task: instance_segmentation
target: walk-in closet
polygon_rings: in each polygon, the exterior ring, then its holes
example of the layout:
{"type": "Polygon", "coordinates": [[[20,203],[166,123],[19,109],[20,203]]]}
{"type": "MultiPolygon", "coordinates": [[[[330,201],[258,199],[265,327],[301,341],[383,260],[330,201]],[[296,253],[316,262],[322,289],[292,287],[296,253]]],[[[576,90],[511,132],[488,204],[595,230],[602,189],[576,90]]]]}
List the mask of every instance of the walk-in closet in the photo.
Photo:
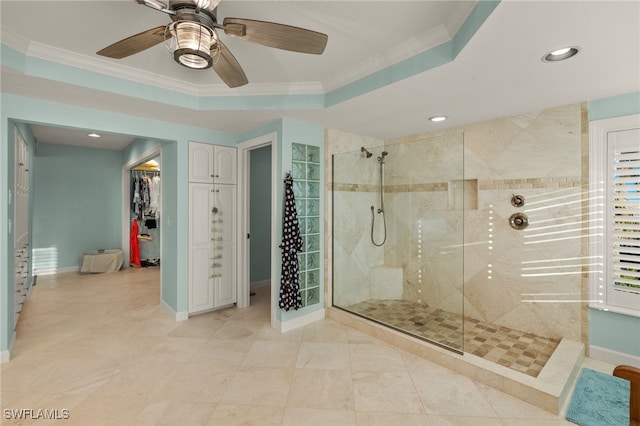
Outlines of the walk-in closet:
{"type": "Polygon", "coordinates": [[[160,262],[160,248],[161,180],[158,159],[152,159],[134,167],[131,171],[130,211],[131,223],[130,246],[130,259],[129,263],[131,267],[141,267],[158,266],[160,262]]]}

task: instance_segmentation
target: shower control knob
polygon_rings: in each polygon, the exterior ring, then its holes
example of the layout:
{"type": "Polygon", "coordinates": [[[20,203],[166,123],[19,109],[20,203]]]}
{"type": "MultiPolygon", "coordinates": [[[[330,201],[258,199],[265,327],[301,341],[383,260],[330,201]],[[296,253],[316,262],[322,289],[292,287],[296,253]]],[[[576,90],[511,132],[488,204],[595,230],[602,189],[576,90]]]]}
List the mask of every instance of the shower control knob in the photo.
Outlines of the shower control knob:
{"type": "Polygon", "coordinates": [[[522,195],[516,195],[514,194],[511,199],[511,202],[512,206],[516,207],[520,207],[524,206],[525,202],[524,196],[522,195]]]}
{"type": "Polygon", "coordinates": [[[510,216],[509,221],[510,225],[513,229],[520,230],[525,229],[529,224],[527,215],[523,213],[515,213],[510,216]]]}

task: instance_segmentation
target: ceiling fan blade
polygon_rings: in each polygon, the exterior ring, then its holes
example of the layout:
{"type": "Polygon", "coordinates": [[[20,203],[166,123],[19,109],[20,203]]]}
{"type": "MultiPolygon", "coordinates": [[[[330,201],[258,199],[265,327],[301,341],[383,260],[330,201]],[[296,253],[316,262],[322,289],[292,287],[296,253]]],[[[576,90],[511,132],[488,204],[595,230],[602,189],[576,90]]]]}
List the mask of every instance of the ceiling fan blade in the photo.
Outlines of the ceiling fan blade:
{"type": "Polygon", "coordinates": [[[225,18],[223,24],[224,31],[228,35],[237,37],[247,41],[271,47],[297,52],[315,54],[322,54],[327,44],[328,36],[325,34],[302,28],[276,23],[238,18],[225,18]]]}
{"type": "Polygon", "coordinates": [[[248,83],[248,80],[240,64],[229,50],[222,42],[218,40],[217,45],[218,52],[211,56],[214,58],[212,67],[222,80],[231,88],[242,86],[248,83]]]}
{"type": "Polygon", "coordinates": [[[116,59],[121,59],[145,50],[158,44],[164,41],[165,37],[165,26],[159,26],[126,38],[110,45],[97,52],[98,56],[99,55],[116,59]]]}
{"type": "Polygon", "coordinates": [[[165,10],[167,9],[167,5],[163,2],[159,0],[133,0],[135,1],[139,4],[141,4],[160,11],[165,10]]]}

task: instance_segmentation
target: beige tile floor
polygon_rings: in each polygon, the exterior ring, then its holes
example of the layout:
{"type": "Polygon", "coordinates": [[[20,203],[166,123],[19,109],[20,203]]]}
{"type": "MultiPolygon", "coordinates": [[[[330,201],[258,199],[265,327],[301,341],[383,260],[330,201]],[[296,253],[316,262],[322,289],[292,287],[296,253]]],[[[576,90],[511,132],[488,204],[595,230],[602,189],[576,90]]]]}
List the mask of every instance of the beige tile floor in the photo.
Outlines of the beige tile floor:
{"type": "Polygon", "coordinates": [[[269,326],[269,289],[258,289],[249,309],[230,309],[196,316],[184,322],[174,322],[159,305],[159,281],[157,268],[147,268],[95,275],[64,274],[40,279],[24,307],[17,329],[17,341],[12,360],[0,367],[2,424],[115,425],[420,425],[571,425],[566,420],[382,342],[332,320],[324,320],[281,335],[269,326]],[[7,409],[32,409],[35,417],[39,409],[56,410],[61,418],[68,409],[68,420],[7,419],[7,409]]]}

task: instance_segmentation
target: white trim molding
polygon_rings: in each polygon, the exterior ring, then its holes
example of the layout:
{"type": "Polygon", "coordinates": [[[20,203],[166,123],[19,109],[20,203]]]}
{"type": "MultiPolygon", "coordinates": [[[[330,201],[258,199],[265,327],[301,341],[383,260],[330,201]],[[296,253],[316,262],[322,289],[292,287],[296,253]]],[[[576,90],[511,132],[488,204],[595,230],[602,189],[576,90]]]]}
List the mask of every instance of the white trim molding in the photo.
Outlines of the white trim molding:
{"type": "Polygon", "coordinates": [[[11,342],[10,340],[8,349],[0,352],[0,364],[3,363],[9,362],[11,358],[11,354],[12,354],[15,347],[16,341],[16,335],[15,330],[12,335],[11,342]]]}
{"type": "Polygon", "coordinates": [[[325,317],[325,309],[321,309],[310,313],[293,319],[282,322],[277,320],[275,322],[275,328],[283,333],[302,327],[315,322],[323,320],[325,317]]]}
{"type": "Polygon", "coordinates": [[[589,347],[589,357],[601,361],[616,365],[631,365],[640,368],[640,357],[628,354],[597,346],[591,345],[589,347]]]}
{"type": "Polygon", "coordinates": [[[189,316],[187,311],[183,311],[177,312],[172,309],[163,299],[160,304],[165,311],[176,321],[183,321],[188,320],[189,316]]]}
{"type": "Polygon", "coordinates": [[[589,257],[591,262],[598,266],[589,272],[589,308],[635,316],[640,316],[640,311],[630,308],[612,305],[607,299],[608,286],[607,277],[607,250],[606,246],[607,236],[606,215],[605,211],[607,200],[606,192],[608,148],[607,150],[608,133],[640,128],[640,114],[634,114],[625,116],[592,121],[589,126],[589,222],[592,229],[589,236],[589,257]]]}

